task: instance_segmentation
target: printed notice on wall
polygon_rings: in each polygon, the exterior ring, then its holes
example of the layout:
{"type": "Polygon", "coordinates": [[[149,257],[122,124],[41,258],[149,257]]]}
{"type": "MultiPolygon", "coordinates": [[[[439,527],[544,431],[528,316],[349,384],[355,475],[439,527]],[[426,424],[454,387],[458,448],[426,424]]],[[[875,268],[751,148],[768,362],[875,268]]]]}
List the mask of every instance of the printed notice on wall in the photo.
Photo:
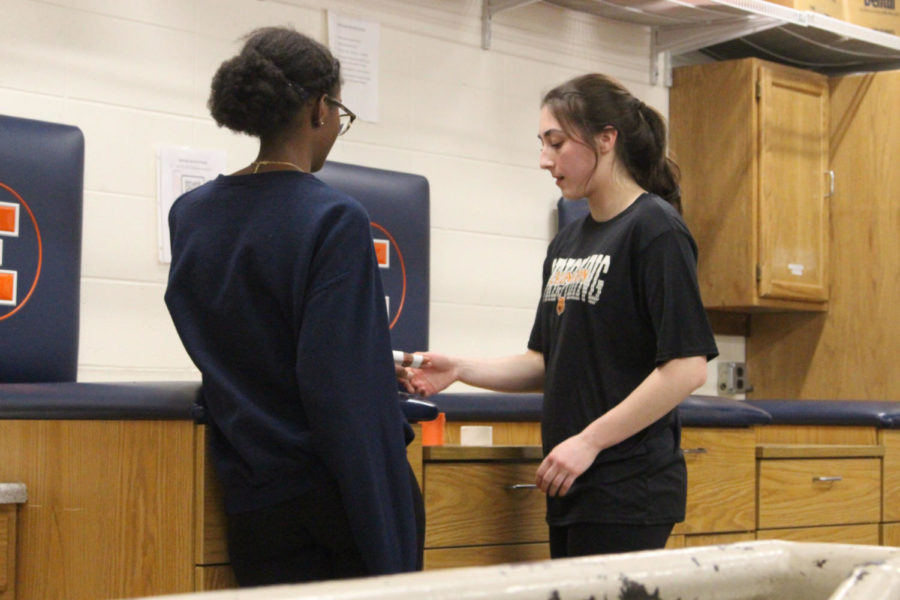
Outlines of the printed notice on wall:
{"type": "Polygon", "coordinates": [[[159,213],[158,223],[159,259],[161,263],[171,263],[171,255],[168,222],[168,214],[172,205],[179,196],[226,172],[226,152],[221,150],[211,150],[193,149],[184,147],[164,146],[158,149],[158,180],[157,193],[159,213]]]}
{"type": "Polygon", "coordinates": [[[380,27],[378,23],[343,16],[333,11],[328,11],[328,37],[330,50],[340,62],[343,81],[342,94],[342,102],[361,119],[370,122],[379,122],[378,87],[378,54],[380,27]]]}

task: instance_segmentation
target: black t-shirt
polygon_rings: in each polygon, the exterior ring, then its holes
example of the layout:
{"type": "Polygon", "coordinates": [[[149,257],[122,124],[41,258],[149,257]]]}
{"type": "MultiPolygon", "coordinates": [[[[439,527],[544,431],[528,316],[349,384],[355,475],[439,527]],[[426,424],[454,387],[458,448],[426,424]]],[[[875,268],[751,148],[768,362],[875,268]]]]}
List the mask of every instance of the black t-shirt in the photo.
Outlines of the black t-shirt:
{"type": "MultiPolygon", "coordinates": [[[[656,195],[643,194],[623,212],[606,222],[595,222],[590,216],[566,226],[549,245],[543,271],[543,290],[528,347],[543,354],[546,368],[542,422],[542,434],[545,454],[620,403],[659,365],[675,358],[718,355],[715,341],[701,301],[696,276],[697,248],[684,222],[673,207],[656,195]]],[[[578,478],[566,497],[548,498],[548,521],[552,525],[592,522],[659,524],[683,521],[686,492],[686,472],[680,449],[680,426],[674,410],[654,424],[622,442],[601,452],[592,466],[578,478]]]]}

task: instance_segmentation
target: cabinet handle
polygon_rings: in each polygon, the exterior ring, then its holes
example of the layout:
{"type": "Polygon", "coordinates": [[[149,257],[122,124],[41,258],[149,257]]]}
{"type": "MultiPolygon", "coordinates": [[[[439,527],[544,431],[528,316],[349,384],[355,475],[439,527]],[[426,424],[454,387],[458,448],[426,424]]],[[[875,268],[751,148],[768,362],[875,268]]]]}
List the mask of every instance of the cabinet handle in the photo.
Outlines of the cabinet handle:
{"type": "Polygon", "coordinates": [[[812,482],[837,482],[842,481],[842,476],[818,476],[812,478],[812,482]]]}
{"type": "Polygon", "coordinates": [[[683,451],[684,454],[708,454],[708,449],[701,447],[696,448],[684,448],[683,451]]]}
{"type": "Polygon", "coordinates": [[[834,170],[830,170],[825,172],[829,177],[829,193],[827,197],[833,197],[835,189],[835,174],[834,170]]]}
{"type": "Polygon", "coordinates": [[[511,490],[537,489],[537,484],[514,484],[506,487],[506,489],[511,490]]]}

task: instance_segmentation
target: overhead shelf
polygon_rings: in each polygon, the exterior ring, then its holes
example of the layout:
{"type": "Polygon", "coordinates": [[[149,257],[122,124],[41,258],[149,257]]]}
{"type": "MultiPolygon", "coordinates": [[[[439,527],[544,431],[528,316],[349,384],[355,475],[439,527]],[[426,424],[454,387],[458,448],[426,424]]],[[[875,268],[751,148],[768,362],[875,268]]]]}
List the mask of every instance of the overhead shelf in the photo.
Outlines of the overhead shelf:
{"type": "MultiPolygon", "coordinates": [[[[656,83],[662,73],[668,82],[672,56],[698,51],[718,60],[748,57],[752,56],[830,74],[900,68],[900,37],[888,34],[808,11],[799,11],[761,0],[541,0],[546,3],[612,20],[645,26],[651,28],[651,82],[656,83]]],[[[490,48],[492,17],[503,11],[534,3],[540,0],[483,0],[483,48],[490,48]]]]}

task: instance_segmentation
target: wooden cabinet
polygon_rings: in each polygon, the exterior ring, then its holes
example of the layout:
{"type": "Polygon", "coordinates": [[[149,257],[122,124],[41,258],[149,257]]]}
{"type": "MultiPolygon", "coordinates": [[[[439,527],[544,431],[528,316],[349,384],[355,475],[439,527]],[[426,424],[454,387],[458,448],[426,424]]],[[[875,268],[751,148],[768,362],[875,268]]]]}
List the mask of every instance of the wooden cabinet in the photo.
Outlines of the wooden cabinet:
{"type": "Polygon", "coordinates": [[[900,430],[879,430],[879,443],[885,450],[883,461],[882,490],[883,522],[900,522],[900,430]]]}
{"type": "Polygon", "coordinates": [[[758,538],[878,544],[881,516],[881,460],[884,450],[882,446],[844,446],[760,445],[758,449],[758,538]]]}
{"type": "Polygon", "coordinates": [[[15,594],[18,600],[37,600],[61,598],[68,600],[93,600],[194,592],[193,517],[194,438],[196,425],[190,421],[96,420],[12,420],[0,420],[0,480],[24,482],[29,498],[18,510],[15,594]]]}
{"type": "Polygon", "coordinates": [[[216,476],[208,452],[207,428],[203,425],[197,425],[195,438],[194,471],[194,537],[193,560],[195,567],[195,592],[237,588],[237,582],[229,563],[226,532],[226,519],[223,500],[223,490],[216,476]]]}
{"type": "MultiPolygon", "coordinates": [[[[468,447],[448,446],[424,448],[424,492],[426,515],[425,565],[427,569],[482,565],[545,559],[549,557],[544,495],[532,485],[542,454],[539,446],[502,447],[468,447]]],[[[676,525],[668,547],[752,540],[756,524],[755,459],[756,435],[752,428],[685,428],[681,436],[688,472],[688,496],[685,522],[676,525]]]]}
{"type": "Polygon", "coordinates": [[[684,216],[699,247],[699,284],[705,305],[711,309],[748,311],[769,310],[825,310],[828,293],[828,242],[830,177],[828,163],[828,81],[823,75],[753,59],[687,66],[675,70],[670,95],[670,146],[675,159],[681,167],[684,216]]]}
{"type": "Polygon", "coordinates": [[[424,448],[424,495],[426,519],[425,569],[483,565],[549,558],[548,529],[545,520],[545,496],[534,486],[534,476],[541,459],[541,448],[534,446],[512,447],[495,446],[489,447],[442,446],[424,448]]]}
{"type": "Polygon", "coordinates": [[[0,600],[15,600],[15,595],[16,519],[16,504],[0,504],[0,600]]]}
{"type": "Polygon", "coordinates": [[[755,471],[755,432],[751,429],[711,428],[687,428],[682,431],[682,445],[688,472],[688,494],[685,521],[676,525],[672,535],[685,534],[751,531],[755,529],[756,500],[754,479],[755,471]]]}
{"type": "Polygon", "coordinates": [[[878,523],[869,523],[860,525],[825,526],[773,529],[762,529],[757,532],[757,540],[780,540],[801,542],[822,543],[856,544],[863,545],[879,545],[880,536],[878,523]]]}

